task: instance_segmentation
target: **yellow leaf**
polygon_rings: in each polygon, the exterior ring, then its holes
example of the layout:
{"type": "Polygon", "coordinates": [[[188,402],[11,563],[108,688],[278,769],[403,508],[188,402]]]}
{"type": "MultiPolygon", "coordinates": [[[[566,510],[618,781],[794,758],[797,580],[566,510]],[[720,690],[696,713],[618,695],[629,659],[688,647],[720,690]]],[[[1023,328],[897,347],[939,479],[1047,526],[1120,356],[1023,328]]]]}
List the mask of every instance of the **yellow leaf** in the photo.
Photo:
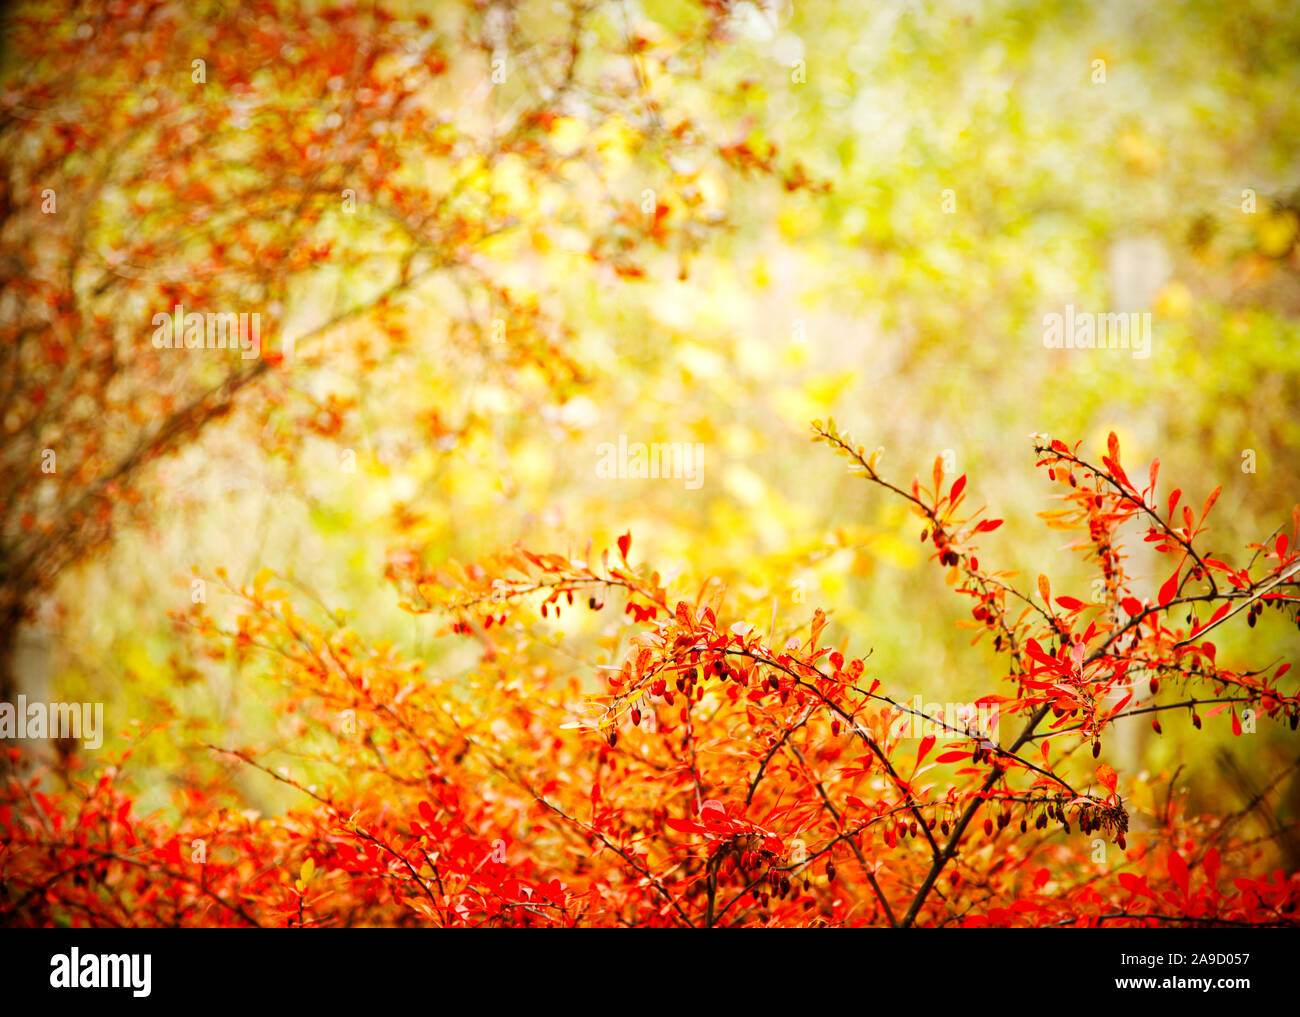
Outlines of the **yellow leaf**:
{"type": "Polygon", "coordinates": [[[1193,301],[1192,293],[1184,283],[1173,281],[1164,286],[1157,295],[1153,304],[1153,309],[1164,317],[1173,318],[1181,318],[1186,316],[1191,309],[1193,301]]]}
{"type": "Polygon", "coordinates": [[[1290,250],[1300,230],[1300,222],[1295,213],[1289,210],[1285,210],[1277,214],[1271,214],[1262,221],[1257,231],[1258,244],[1261,251],[1271,257],[1282,257],[1290,250]]]}
{"type": "Polygon", "coordinates": [[[586,143],[589,133],[586,126],[581,120],[571,117],[559,117],[552,122],[550,136],[552,146],[561,157],[570,158],[576,155],[586,143]]]}

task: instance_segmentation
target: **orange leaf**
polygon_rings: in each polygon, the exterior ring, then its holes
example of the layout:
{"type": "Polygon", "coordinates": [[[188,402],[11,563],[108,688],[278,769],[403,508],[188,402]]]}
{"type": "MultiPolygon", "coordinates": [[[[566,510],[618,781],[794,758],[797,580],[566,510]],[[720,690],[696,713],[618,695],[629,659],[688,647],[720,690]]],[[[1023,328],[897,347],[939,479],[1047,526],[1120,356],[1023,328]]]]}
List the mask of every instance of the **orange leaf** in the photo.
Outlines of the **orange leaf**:
{"type": "Polygon", "coordinates": [[[1222,485],[1215,488],[1207,498],[1204,504],[1201,516],[1202,523],[1206,517],[1218,498],[1222,490],[1222,485]]]}

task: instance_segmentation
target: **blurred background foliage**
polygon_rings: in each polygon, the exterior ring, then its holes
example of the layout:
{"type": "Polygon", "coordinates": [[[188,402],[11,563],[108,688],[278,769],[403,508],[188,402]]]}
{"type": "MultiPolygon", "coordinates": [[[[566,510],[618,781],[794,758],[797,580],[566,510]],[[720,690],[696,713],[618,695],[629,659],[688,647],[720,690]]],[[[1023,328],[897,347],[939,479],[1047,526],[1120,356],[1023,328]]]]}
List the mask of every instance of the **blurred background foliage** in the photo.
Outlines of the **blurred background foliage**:
{"type": "MultiPolygon", "coordinates": [[[[171,712],[202,742],[263,741],[292,755],[301,732],[277,712],[273,660],[203,656],[168,616],[188,605],[192,567],[247,583],[263,567],[291,577],[363,633],[450,672],[475,665],[472,640],[434,637],[435,619],[404,614],[383,571],[390,552],[467,560],[521,540],[531,548],[579,554],[631,529],[638,558],[697,583],[718,575],[756,626],[797,627],[818,605],[897,697],[960,702],[994,689],[993,657],[953,624],[967,611],[927,561],[918,523],[809,443],[808,420],[831,415],[863,444],[886,447],[882,471],[903,483],[945,454],[1004,527],[989,537],[980,558],[1088,600],[1091,578],[1034,515],[1053,506],[1032,464],[1031,432],[1082,441],[1089,456],[1116,430],[1130,471],[1160,456],[1162,496],[1177,485],[1194,504],[1222,483],[1211,546],[1231,561],[1290,519],[1300,458],[1300,60],[1300,17],[1289,0],[1241,2],[816,2],[731,5],[727,43],[705,75],[652,79],[648,87],[800,160],[830,190],[799,193],[715,172],[665,174],[673,153],[648,153],[624,123],[564,126],[599,155],[564,185],[636,197],[644,186],[705,211],[724,228],[683,266],[673,251],[650,257],[640,280],[590,272],[539,194],[513,188],[507,165],[485,170],[485,186],[539,222],[492,253],[522,293],[536,285],[575,336],[568,352],[583,374],[558,393],[525,373],[508,384],[441,339],[451,324],[426,308],[404,325],[419,339],[373,365],[323,350],[292,379],[319,405],[334,397],[354,406],[341,425],[281,453],[262,428],[305,431],[303,402],[291,400],[254,427],[236,414],[185,451],[150,468],[148,522],[121,533],[107,554],[65,575],[47,612],[50,685],[64,698],[106,698],[111,733],[171,712]],[[1067,306],[1152,313],[1152,352],[1044,349],[1043,316],[1067,306]],[[704,484],[597,477],[597,445],[627,440],[702,443],[704,484]],[[345,449],[356,453],[356,473],[339,468],[345,449]]],[[[1213,739],[1171,722],[1161,738],[1135,720],[1109,758],[1154,774],[1197,763],[1194,802],[1228,808],[1296,751],[1279,726],[1233,740],[1226,713],[1205,723],[1213,739]]],[[[138,761],[148,805],[164,805],[170,778],[220,765],[170,733],[145,739],[138,761]]],[[[1299,648],[1295,626],[1272,611],[1252,630],[1240,618],[1221,629],[1220,655],[1263,665],[1299,648]]],[[[698,19],[698,3],[627,3],[629,21],[650,39],[698,19]]],[[[577,632],[569,663],[594,689],[612,651],[577,632]]],[[[277,808],[274,790],[254,778],[244,791],[253,807],[277,808]]],[[[1141,540],[1129,540],[1132,571],[1144,575],[1141,540]]],[[[328,284],[343,291],[365,282],[346,272],[328,284]]]]}

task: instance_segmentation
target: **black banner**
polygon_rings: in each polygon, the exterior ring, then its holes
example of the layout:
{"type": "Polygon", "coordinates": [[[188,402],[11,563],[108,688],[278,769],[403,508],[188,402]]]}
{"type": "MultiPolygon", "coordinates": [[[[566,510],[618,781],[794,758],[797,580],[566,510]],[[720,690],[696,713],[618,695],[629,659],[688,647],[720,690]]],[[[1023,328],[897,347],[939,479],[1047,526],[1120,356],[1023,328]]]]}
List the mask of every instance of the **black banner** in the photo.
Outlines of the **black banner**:
{"type": "Polygon", "coordinates": [[[1171,930],[966,930],[957,935],[873,931],[854,937],[783,933],[777,943],[735,938],[726,943],[631,944],[624,935],[568,937],[513,934],[510,945],[468,933],[460,936],[392,930],[250,931],[196,930],[63,930],[10,932],[0,948],[0,973],[7,1003],[52,1003],[77,1007],[102,1002],[123,1008],[192,1005],[206,995],[245,1004],[375,1004],[397,989],[406,998],[412,985],[427,985],[429,1007],[485,992],[494,1004],[551,993],[560,1006],[566,993],[577,991],[570,1004],[627,998],[628,987],[642,985],[647,992],[689,990],[692,1001],[763,998],[768,978],[807,980],[819,1003],[836,984],[889,985],[927,1005],[948,997],[955,1004],[1015,995],[1052,1002],[1051,1010],[1095,1007],[1100,1002],[1181,1007],[1194,997],[1217,1007],[1293,998],[1295,939],[1275,930],[1228,929],[1171,930]],[[752,965],[756,955],[779,963],[752,965]]]}

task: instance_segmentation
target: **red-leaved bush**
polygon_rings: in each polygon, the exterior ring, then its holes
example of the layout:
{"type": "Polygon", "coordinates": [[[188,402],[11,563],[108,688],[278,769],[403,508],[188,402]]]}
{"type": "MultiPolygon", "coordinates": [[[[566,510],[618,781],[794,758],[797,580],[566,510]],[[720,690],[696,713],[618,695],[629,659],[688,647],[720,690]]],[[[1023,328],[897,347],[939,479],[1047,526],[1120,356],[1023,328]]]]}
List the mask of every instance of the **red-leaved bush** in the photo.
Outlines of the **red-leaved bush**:
{"type": "Polygon", "coordinates": [[[203,612],[186,619],[217,653],[266,654],[315,759],[302,762],[312,781],[263,765],[256,749],[209,748],[237,768],[259,768],[296,789],[302,804],[277,817],[242,811],[228,788],[180,794],[173,818],[137,815],[120,765],[57,793],[40,772],[7,779],[0,808],[0,904],[6,923],[24,925],[816,926],[1294,924],[1300,916],[1300,875],[1274,870],[1274,845],[1242,835],[1240,818],[1186,815],[1177,800],[1100,761],[1116,721],[1160,724],[1229,712],[1237,734],[1244,718],[1296,727],[1300,706],[1286,663],[1263,671],[1218,657],[1211,633],[1234,613],[1295,602],[1300,517],[1243,565],[1209,555],[1201,543],[1215,494],[1196,510],[1175,491],[1156,498],[1157,464],[1140,487],[1123,469],[1115,436],[1098,465],[1058,439],[1035,448],[1039,467],[1062,492],[1063,507],[1043,514],[1103,578],[1105,598],[1072,597],[1041,575],[1032,591],[977,558],[977,540],[1002,522],[967,510],[966,476],[897,487],[877,472],[877,458],[820,422],[813,437],[849,460],[851,470],[908,503],[950,588],[970,602],[972,625],[1003,661],[1004,678],[973,706],[977,717],[996,710],[997,727],[915,714],[899,675],[872,675],[863,659],[823,642],[828,618],[820,611],[779,644],[729,610],[721,585],[704,582],[697,595],[669,587],[622,536],[616,551],[579,561],[518,548],[468,566],[425,568],[415,553],[393,555],[389,571],[413,610],[446,618],[445,639],[477,639],[477,666],[453,677],[361,638],[324,610],[307,611],[264,573],[251,587],[227,588],[244,602],[236,631],[223,631],[203,612]],[[621,653],[603,696],[586,700],[572,664],[533,623],[593,611],[621,653]],[[1119,534],[1142,529],[1164,568],[1155,600],[1136,595],[1119,534]]]}

